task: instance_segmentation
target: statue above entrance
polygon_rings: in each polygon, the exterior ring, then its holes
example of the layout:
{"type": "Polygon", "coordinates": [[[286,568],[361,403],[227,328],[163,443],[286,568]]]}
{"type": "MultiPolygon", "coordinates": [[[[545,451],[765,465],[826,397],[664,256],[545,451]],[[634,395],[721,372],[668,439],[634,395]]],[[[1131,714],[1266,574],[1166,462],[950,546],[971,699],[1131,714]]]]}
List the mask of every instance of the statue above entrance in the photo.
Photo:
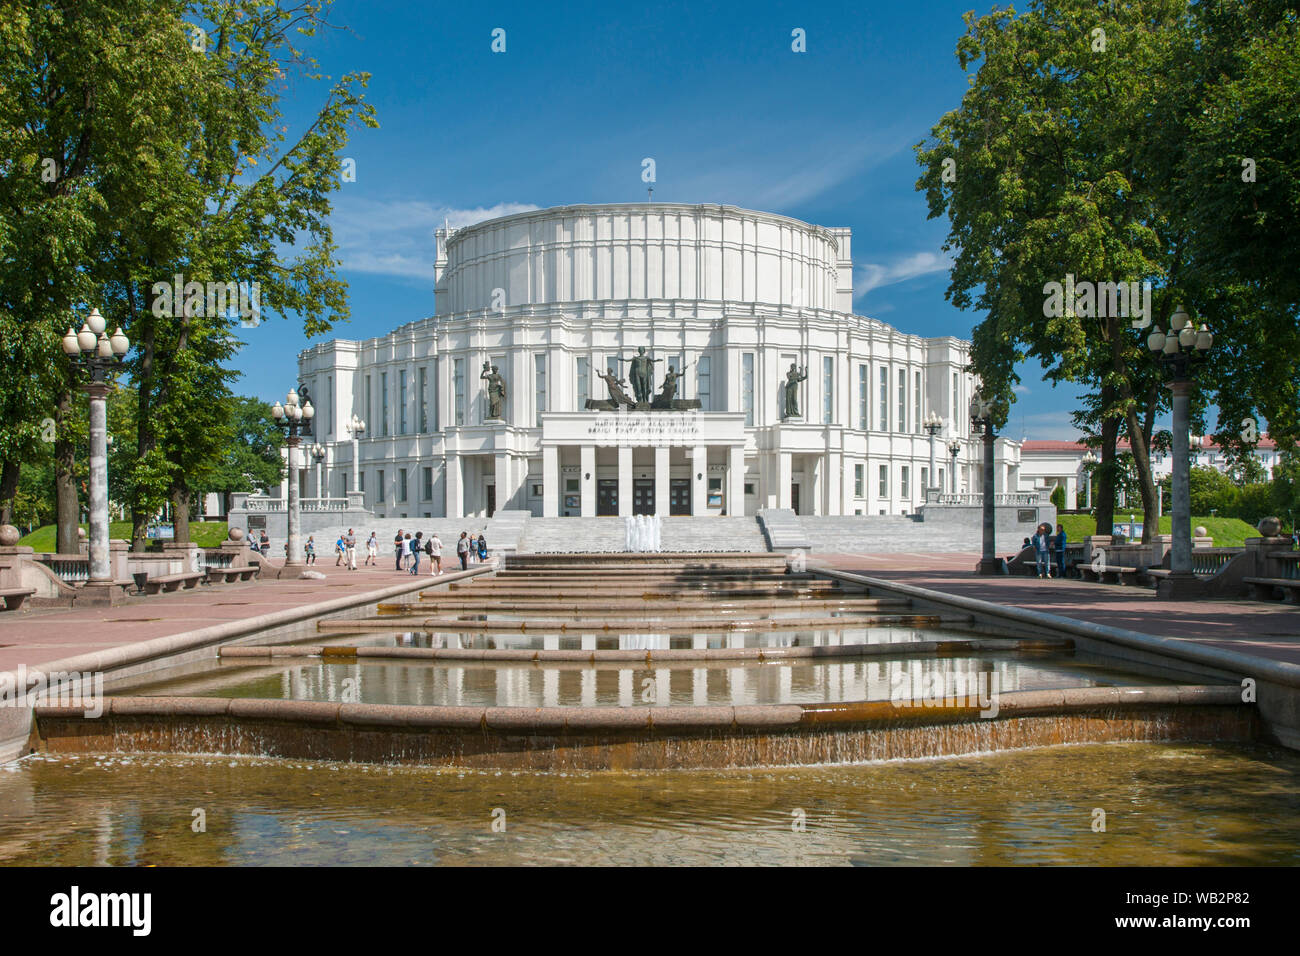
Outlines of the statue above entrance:
{"type": "Polygon", "coordinates": [[[807,370],[806,366],[801,371],[796,364],[791,364],[783,386],[784,392],[784,403],[782,419],[800,418],[800,414],[798,406],[798,390],[799,384],[807,379],[807,370]]]}
{"type": "Polygon", "coordinates": [[[675,397],[682,373],[671,367],[667,370],[660,393],[652,396],[652,363],[663,360],[650,358],[644,355],[645,350],[641,347],[636,358],[632,359],[633,387],[637,398],[630,398],[624,389],[624,382],[614,372],[598,370],[594,373],[606,383],[609,394],[608,400],[587,399],[586,406],[588,410],[612,411],[623,408],[639,411],[673,411],[698,410],[702,407],[698,399],[679,399],[675,397]],[[645,376],[638,385],[637,374],[645,376]]]}

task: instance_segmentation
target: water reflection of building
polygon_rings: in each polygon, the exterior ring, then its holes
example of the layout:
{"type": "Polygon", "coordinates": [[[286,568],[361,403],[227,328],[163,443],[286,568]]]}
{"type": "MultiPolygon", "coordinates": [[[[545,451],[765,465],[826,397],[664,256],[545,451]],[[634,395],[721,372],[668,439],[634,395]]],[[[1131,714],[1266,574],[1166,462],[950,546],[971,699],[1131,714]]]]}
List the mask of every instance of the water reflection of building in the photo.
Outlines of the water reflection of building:
{"type": "Polygon", "coordinates": [[[335,498],[363,490],[366,507],[381,517],[486,516],[498,509],[523,509],[537,516],[660,514],[750,514],[766,506],[822,515],[913,512],[929,484],[953,491],[973,489],[978,450],[969,433],[969,343],[952,337],[922,338],[853,312],[851,231],[728,206],[649,203],[555,207],[436,232],[435,314],[367,341],[333,340],[301,352],[298,367],[317,404],[317,440],[328,449],[324,489],[315,489],[316,468],[303,470],[303,493],[335,498]],[[631,425],[616,439],[601,431],[611,414],[588,410],[587,401],[608,398],[602,372],[628,380],[628,360],[643,345],[654,359],[656,384],[670,368],[680,375],[676,398],[698,401],[700,412],[680,415],[665,435],[651,436],[652,413],[630,413],[631,425]],[[933,477],[923,419],[933,411],[945,421],[944,438],[959,437],[958,481],[949,480],[953,459],[941,450],[933,477]],[[484,378],[496,366],[507,385],[502,417],[490,419],[484,378]],[[791,364],[808,370],[797,390],[798,418],[784,418],[784,381],[791,364]],[[368,423],[359,445],[359,488],[351,489],[353,446],[345,426],[355,416],[368,423]]]}

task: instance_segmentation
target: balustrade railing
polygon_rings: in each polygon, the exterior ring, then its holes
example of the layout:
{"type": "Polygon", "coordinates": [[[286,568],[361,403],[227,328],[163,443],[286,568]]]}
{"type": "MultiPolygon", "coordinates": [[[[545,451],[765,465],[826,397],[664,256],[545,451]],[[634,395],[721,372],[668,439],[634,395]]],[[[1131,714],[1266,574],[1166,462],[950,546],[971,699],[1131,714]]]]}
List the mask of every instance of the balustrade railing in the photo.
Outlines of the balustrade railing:
{"type": "MultiPolygon", "coordinates": [[[[994,496],[994,505],[1021,506],[1030,506],[1037,505],[1039,500],[1037,494],[1033,492],[1021,493],[999,493],[994,496]]],[[[960,506],[983,506],[983,495],[979,493],[966,493],[958,494],[947,493],[939,495],[938,501],[939,505],[960,506]]]]}
{"type": "MultiPolygon", "coordinates": [[[[304,512],[342,512],[348,510],[348,498],[299,498],[299,509],[304,512]]],[[[287,511],[285,499],[250,495],[245,503],[247,512],[268,513],[279,513],[287,511]]]]}
{"type": "Polygon", "coordinates": [[[52,572],[64,582],[73,586],[83,584],[89,580],[89,557],[60,556],[47,553],[43,554],[37,553],[34,558],[49,567],[52,572]]]}

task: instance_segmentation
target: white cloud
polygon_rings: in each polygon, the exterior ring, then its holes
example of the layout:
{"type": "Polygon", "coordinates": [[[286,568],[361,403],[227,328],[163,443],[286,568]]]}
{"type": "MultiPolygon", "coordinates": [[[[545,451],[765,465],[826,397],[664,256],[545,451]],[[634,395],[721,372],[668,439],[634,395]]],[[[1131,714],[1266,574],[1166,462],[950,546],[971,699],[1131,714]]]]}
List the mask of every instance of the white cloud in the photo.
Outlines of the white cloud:
{"type": "Polygon", "coordinates": [[[866,263],[856,266],[857,275],[855,279],[853,292],[855,300],[875,289],[908,281],[921,276],[947,271],[952,265],[951,257],[930,252],[919,252],[886,264],[866,263]]]}
{"type": "Polygon", "coordinates": [[[454,228],[460,228],[490,219],[541,208],[531,204],[507,202],[485,207],[462,209],[415,200],[379,200],[348,197],[345,192],[336,202],[332,222],[343,270],[419,279],[434,280],[433,264],[436,253],[434,232],[446,222],[454,228]]]}
{"type": "Polygon", "coordinates": [[[1026,386],[1022,384],[1012,386],[1012,391],[1019,394],[1026,394],[1030,393],[1030,389],[1026,386]]]}

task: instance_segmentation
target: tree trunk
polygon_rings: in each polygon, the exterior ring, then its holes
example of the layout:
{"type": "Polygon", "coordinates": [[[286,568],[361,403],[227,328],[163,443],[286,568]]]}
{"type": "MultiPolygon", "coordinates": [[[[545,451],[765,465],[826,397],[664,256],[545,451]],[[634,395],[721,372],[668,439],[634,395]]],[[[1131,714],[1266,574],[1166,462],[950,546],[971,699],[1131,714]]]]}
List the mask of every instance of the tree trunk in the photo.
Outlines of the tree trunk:
{"type": "Polygon", "coordinates": [[[173,541],[177,543],[190,543],[190,531],[189,522],[191,490],[183,486],[173,486],[171,499],[173,515],[173,524],[174,532],[173,541]]]}
{"type": "MultiPolygon", "coordinates": [[[[1096,518],[1096,533],[1100,535],[1111,535],[1114,523],[1115,487],[1113,471],[1115,464],[1119,425],[1119,420],[1113,417],[1104,417],[1101,421],[1101,464],[1096,470],[1094,478],[1093,499],[1096,518]]],[[[1103,384],[1101,391],[1101,406],[1104,411],[1114,400],[1114,388],[1103,384]]]]}
{"type": "Polygon", "coordinates": [[[78,554],[80,549],[78,533],[79,525],[79,503],[75,477],[75,446],[68,433],[68,424],[72,414],[72,394],[70,390],[60,392],[55,408],[56,438],[54,445],[54,464],[56,511],[56,552],[63,554],[78,554]]]}
{"type": "MultiPolygon", "coordinates": [[[[151,403],[153,383],[154,343],[154,326],[150,316],[142,314],[140,323],[143,332],[137,345],[140,353],[140,372],[137,387],[137,454],[140,459],[154,449],[156,442],[156,433],[153,427],[151,412],[151,403]]],[[[148,523],[152,515],[140,500],[139,492],[135,492],[131,504],[133,526],[131,548],[132,552],[141,552],[145,549],[148,523]]]]}
{"type": "Polygon", "coordinates": [[[1151,469],[1147,440],[1138,421],[1135,409],[1130,405],[1126,418],[1134,464],[1137,470],[1144,515],[1143,543],[1150,543],[1158,531],[1156,524],[1156,512],[1157,508],[1155,490],[1151,469]]]}
{"type": "Polygon", "coordinates": [[[18,483],[20,471],[20,462],[16,460],[5,460],[0,466],[0,524],[13,524],[13,509],[18,483]]]}

